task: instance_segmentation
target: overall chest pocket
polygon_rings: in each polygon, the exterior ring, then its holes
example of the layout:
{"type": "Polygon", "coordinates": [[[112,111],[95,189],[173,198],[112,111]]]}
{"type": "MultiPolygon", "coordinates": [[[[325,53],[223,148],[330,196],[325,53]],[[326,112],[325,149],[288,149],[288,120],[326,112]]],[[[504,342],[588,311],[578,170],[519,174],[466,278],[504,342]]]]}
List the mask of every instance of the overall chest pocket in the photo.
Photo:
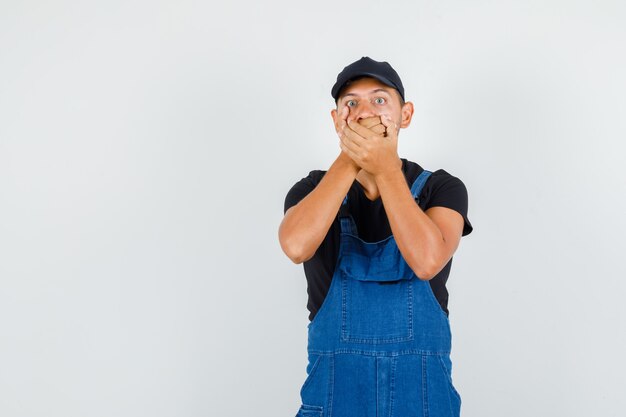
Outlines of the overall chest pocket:
{"type": "Polygon", "coordinates": [[[356,246],[352,245],[348,251],[343,252],[339,265],[341,273],[342,297],[342,324],[341,333],[343,341],[358,343],[394,343],[413,340],[413,288],[415,276],[402,257],[393,240],[375,244],[361,243],[356,246]]]}

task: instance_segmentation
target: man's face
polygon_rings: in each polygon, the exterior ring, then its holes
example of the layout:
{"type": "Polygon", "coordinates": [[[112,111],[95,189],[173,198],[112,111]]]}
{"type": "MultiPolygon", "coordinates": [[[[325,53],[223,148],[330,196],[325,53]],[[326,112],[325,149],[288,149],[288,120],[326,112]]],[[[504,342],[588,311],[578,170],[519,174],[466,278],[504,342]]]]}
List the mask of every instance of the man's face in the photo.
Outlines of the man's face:
{"type": "Polygon", "coordinates": [[[409,125],[413,111],[412,103],[408,102],[403,105],[401,103],[399,93],[393,88],[388,86],[373,78],[361,78],[349,84],[342,92],[337,102],[337,108],[332,110],[331,114],[337,130],[341,121],[340,116],[347,106],[348,111],[347,120],[359,121],[375,117],[379,117],[385,114],[389,116],[399,126],[403,128],[409,125]]]}

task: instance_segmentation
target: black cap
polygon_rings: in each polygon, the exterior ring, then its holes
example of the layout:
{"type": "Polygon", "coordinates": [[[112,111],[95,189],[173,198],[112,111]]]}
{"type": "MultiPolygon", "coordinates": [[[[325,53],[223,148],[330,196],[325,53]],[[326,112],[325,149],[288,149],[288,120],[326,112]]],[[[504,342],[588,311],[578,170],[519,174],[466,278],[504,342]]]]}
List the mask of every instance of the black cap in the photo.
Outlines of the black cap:
{"type": "Polygon", "coordinates": [[[336,82],[331,90],[332,97],[337,101],[339,94],[346,83],[356,78],[368,76],[376,79],[384,84],[397,90],[404,101],[404,89],[399,76],[389,63],[376,61],[368,57],[362,57],[361,59],[347,66],[338,74],[336,82]]]}

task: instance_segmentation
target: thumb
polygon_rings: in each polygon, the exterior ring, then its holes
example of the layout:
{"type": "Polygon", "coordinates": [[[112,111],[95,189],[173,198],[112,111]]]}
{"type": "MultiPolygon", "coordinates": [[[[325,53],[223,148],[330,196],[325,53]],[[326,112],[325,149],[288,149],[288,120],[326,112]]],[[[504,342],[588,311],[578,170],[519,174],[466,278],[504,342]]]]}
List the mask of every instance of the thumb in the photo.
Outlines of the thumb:
{"type": "Polygon", "coordinates": [[[347,106],[343,108],[338,112],[338,120],[336,123],[336,132],[338,135],[340,139],[342,135],[341,129],[343,125],[347,124],[346,120],[349,113],[349,110],[347,106]]]}
{"type": "Polygon", "coordinates": [[[349,114],[349,110],[348,106],[345,106],[341,111],[340,115],[341,121],[342,119],[345,123],[349,114]]]}

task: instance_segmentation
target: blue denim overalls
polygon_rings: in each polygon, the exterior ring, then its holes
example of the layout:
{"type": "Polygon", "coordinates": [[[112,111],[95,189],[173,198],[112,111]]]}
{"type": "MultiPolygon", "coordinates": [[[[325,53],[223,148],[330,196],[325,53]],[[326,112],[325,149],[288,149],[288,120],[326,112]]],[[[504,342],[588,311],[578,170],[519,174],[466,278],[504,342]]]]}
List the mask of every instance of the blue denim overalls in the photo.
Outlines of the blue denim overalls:
{"type": "MultiPolygon", "coordinates": [[[[448,319],[435,297],[428,282],[418,279],[401,255],[393,236],[379,242],[369,243],[362,241],[358,236],[355,223],[345,209],[348,202],[346,197],[339,215],[341,228],[339,257],[328,293],[321,307],[308,328],[308,356],[307,377],[301,389],[302,405],[296,417],[459,417],[461,398],[452,385],[450,357],[451,337],[448,319]]],[[[411,187],[412,196],[417,199],[430,174],[424,170],[411,187]]]]}

